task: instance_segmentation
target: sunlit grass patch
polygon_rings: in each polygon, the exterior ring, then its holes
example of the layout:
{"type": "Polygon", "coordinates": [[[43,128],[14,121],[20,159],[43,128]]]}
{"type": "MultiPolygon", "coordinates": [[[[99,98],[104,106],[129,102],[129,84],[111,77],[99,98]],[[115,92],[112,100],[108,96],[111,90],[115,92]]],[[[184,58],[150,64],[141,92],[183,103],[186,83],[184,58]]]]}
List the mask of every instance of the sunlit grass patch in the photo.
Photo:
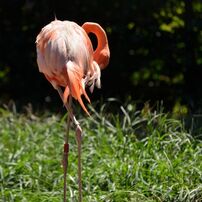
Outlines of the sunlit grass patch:
{"type": "MultiPolygon", "coordinates": [[[[148,202],[161,201],[202,201],[202,144],[200,139],[196,139],[186,131],[182,122],[168,115],[161,112],[146,110],[136,111],[131,108],[122,106],[117,114],[108,114],[103,106],[98,113],[92,107],[92,117],[79,118],[84,131],[82,151],[83,181],[83,197],[84,201],[121,201],[144,201],[148,202]]],[[[5,109],[0,109],[0,189],[1,187],[0,198],[3,201],[61,201],[62,197],[63,177],[61,163],[63,147],[63,135],[65,132],[65,126],[66,116],[50,115],[39,116],[32,113],[24,114],[15,113],[5,109]]],[[[68,173],[68,198],[72,201],[77,201],[78,192],[77,185],[77,148],[73,130],[70,134],[70,151],[68,173]]]]}

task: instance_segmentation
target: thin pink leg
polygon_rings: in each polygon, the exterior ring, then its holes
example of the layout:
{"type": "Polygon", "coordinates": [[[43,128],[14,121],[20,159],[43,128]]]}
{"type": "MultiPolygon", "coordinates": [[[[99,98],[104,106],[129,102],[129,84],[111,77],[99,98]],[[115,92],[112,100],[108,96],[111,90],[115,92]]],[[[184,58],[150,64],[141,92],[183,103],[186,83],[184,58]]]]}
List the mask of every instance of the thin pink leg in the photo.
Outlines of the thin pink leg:
{"type": "MultiPolygon", "coordinates": [[[[68,138],[69,132],[70,120],[70,118],[76,127],[76,137],[78,148],[78,182],[79,198],[79,202],[83,201],[82,200],[82,188],[81,171],[81,146],[82,134],[82,130],[79,123],[76,119],[72,111],[71,106],[72,99],[70,96],[69,100],[69,104],[68,102],[64,104],[68,112],[68,120],[67,127],[68,125],[66,137],[65,135],[64,140],[65,140],[64,149],[64,156],[63,161],[64,169],[64,202],[66,202],[66,178],[68,162],[68,150],[69,152],[68,138]]],[[[59,87],[58,86],[57,90],[63,102],[63,93],[61,88],[59,87]]]]}
{"type": "Polygon", "coordinates": [[[81,164],[81,145],[82,135],[82,131],[79,125],[77,125],[76,132],[76,137],[78,148],[78,182],[79,198],[79,202],[83,201],[82,200],[82,180],[81,169],[82,171],[81,164]]]}
{"type": "MultiPolygon", "coordinates": [[[[66,198],[67,182],[67,174],[68,162],[69,146],[68,140],[69,138],[70,122],[70,116],[68,112],[67,123],[67,128],[66,135],[64,135],[64,147],[63,160],[63,164],[64,180],[64,188],[63,192],[64,198],[63,196],[63,201],[66,202],[66,198]]],[[[71,106],[72,99],[70,96],[69,101],[69,106],[71,106]]]]}
{"type": "Polygon", "coordinates": [[[67,173],[68,161],[69,145],[68,143],[64,143],[64,147],[63,160],[63,167],[64,179],[63,194],[63,201],[66,202],[66,197],[67,181],[67,173]]]}

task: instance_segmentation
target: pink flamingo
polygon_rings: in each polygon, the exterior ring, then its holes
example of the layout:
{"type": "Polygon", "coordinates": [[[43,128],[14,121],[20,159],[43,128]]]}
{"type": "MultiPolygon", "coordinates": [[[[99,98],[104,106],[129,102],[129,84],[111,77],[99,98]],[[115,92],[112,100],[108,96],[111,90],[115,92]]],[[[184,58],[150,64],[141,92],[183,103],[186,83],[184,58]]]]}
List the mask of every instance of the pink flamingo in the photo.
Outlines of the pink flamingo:
{"type": "Polygon", "coordinates": [[[75,23],[70,21],[64,21],[54,20],[43,28],[36,38],[37,57],[37,61],[40,72],[44,74],[46,78],[58,92],[68,112],[67,128],[67,132],[64,138],[64,151],[63,158],[64,180],[64,201],[66,201],[66,177],[68,162],[68,155],[69,149],[68,138],[69,134],[70,120],[73,122],[76,128],[76,138],[78,146],[78,161],[79,195],[79,201],[82,201],[81,168],[81,140],[82,130],[79,123],[75,117],[72,108],[72,98],[78,101],[85,112],[89,115],[89,113],[84,104],[81,97],[83,94],[89,103],[90,100],[85,90],[86,85],[90,87],[90,91],[93,92],[94,86],[101,87],[100,80],[101,72],[100,74],[100,69],[104,69],[109,63],[110,54],[107,37],[105,32],[99,24],[95,23],[87,22],[82,25],[82,27],[75,23]],[[93,49],[92,44],[88,36],[90,32],[96,35],[98,43],[95,52],[93,49]],[[63,87],[64,91],[60,88],[63,87]]]}

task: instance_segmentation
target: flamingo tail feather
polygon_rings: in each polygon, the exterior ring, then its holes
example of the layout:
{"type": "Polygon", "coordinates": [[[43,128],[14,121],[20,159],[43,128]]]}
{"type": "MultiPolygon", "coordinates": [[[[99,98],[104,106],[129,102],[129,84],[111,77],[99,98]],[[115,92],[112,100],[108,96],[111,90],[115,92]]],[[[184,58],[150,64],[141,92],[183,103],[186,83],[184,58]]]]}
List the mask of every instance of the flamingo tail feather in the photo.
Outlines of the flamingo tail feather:
{"type": "Polygon", "coordinates": [[[77,64],[71,61],[70,60],[67,64],[67,73],[69,78],[70,90],[71,95],[78,101],[85,112],[89,115],[90,115],[88,111],[85,106],[81,97],[82,94],[84,94],[84,95],[89,102],[90,100],[87,95],[85,91],[84,86],[82,84],[82,77],[83,73],[81,69],[77,64]]]}

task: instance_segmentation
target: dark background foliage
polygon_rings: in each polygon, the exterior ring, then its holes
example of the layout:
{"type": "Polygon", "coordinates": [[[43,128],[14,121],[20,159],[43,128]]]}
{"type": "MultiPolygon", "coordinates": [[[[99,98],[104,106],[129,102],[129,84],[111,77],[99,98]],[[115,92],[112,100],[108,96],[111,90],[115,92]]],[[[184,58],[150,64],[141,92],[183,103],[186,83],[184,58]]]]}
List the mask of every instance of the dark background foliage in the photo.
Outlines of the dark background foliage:
{"type": "Polygon", "coordinates": [[[163,100],[166,106],[170,108],[177,102],[187,105],[191,111],[200,111],[201,107],[202,51],[202,2],[199,0],[152,0],[124,0],[114,1],[110,0],[106,1],[79,0],[69,1],[53,1],[43,0],[39,1],[29,0],[0,0],[0,81],[1,103],[12,99],[21,105],[31,102],[36,105],[47,106],[54,106],[58,100],[58,96],[51,86],[38,71],[36,60],[35,39],[41,28],[54,19],[54,15],[61,20],[69,20],[77,22],[80,25],[87,21],[93,21],[97,22],[103,26],[107,33],[111,52],[111,58],[109,66],[102,73],[102,89],[97,91],[89,97],[93,100],[110,97],[117,97],[122,100],[124,100],[129,97],[141,104],[148,100],[153,103],[159,100],[163,100]]]}

